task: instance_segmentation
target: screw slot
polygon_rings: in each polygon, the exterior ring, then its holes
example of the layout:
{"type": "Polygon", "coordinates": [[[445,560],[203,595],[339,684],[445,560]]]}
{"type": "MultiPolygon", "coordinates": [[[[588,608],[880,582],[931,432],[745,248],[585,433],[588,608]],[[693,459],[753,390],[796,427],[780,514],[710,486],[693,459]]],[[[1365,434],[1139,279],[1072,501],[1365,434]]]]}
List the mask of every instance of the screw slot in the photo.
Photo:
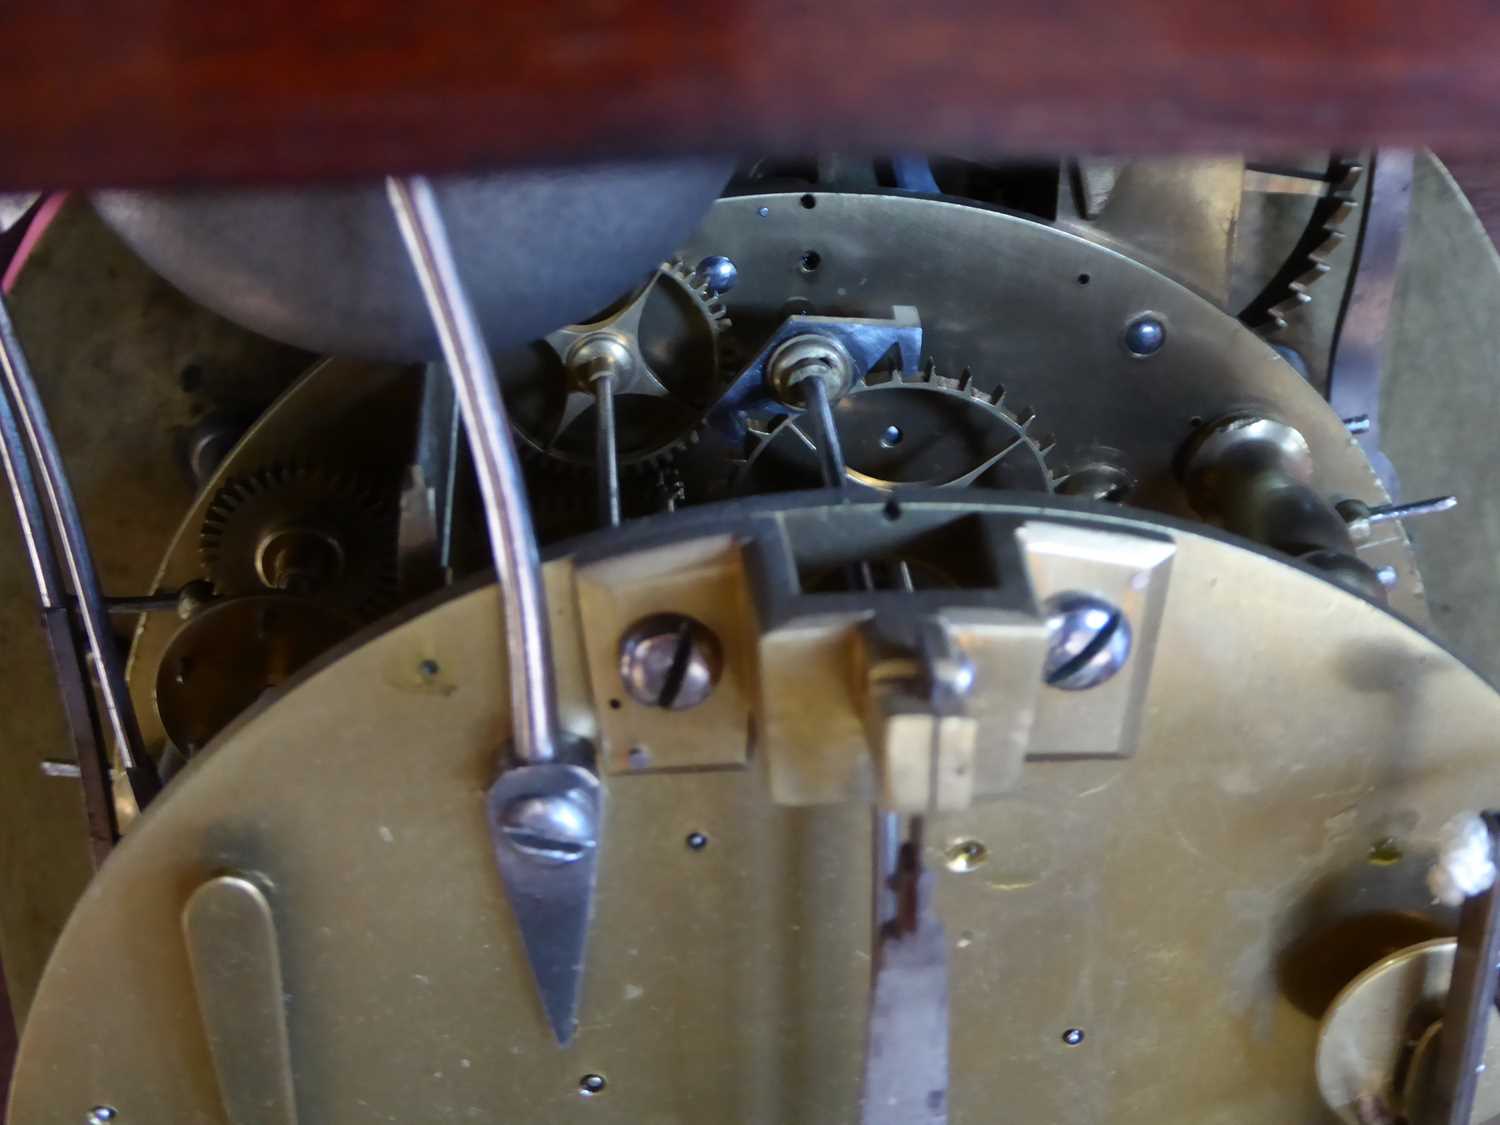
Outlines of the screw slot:
{"type": "Polygon", "coordinates": [[[1128,620],[1118,608],[1092,595],[1071,592],[1053,596],[1044,604],[1049,642],[1044,664],[1044,680],[1049,686],[1071,691],[1093,688],[1113,677],[1127,662],[1132,646],[1132,634],[1128,620]]]}
{"type": "Polygon", "coordinates": [[[578,791],[518,797],[500,812],[498,826],[509,845],[539,864],[557,866],[570,864],[582,858],[595,848],[595,812],[586,795],[578,791]]]}
{"type": "Polygon", "coordinates": [[[620,646],[620,676],[626,690],[636,700],[644,705],[674,710],[685,710],[702,704],[713,691],[722,672],[722,649],[715,634],[696,619],[678,614],[657,614],[643,619],[626,631],[620,646]]]}

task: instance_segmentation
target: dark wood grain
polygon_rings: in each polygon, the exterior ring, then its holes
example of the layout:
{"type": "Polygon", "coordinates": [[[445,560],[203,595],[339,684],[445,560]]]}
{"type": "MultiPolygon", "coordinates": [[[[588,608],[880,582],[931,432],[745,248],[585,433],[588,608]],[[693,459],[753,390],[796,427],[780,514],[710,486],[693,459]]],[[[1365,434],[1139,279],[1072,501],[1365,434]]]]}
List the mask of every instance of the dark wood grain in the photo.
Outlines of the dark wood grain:
{"type": "Polygon", "coordinates": [[[1500,129],[1500,11],[1491,0],[1327,0],[1319,5],[1290,0],[1132,0],[1106,4],[1073,0],[721,0],[716,4],[681,0],[358,0],[57,0],[0,7],[0,182],[20,186],[365,174],[392,168],[455,169],[515,162],[708,149],[745,151],[899,147],[1022,152],[1202,149],[1265,151],[1303,145],[1418,141],[1455,150],[1489,146],[1500,129]]]}

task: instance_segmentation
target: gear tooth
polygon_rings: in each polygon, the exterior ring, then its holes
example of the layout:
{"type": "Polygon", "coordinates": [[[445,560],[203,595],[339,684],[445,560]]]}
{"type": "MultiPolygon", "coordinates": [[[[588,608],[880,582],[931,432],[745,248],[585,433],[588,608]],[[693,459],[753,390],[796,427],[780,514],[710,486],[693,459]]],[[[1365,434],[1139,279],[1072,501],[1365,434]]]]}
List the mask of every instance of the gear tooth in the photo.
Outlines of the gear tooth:
{"type": "Polygon", "coordinates": [[[1296,292],[1305,296],[1308,289],[1322,279],[1329,272],[1330,266],[1325,262],[1315,262],[1310,268],[1290,283],[1290,288],[1296,292]]]}
{"type": "Polygon", "coordinates": [[[927,381],[932,381],[938,376],[938,369],[934,359],[930,357],[925,362],[920,373],[922,378],[927,381]]]}
{"type": "Polygon", "coordinates": [[[1288,317],[1307,304],[1312,299],[1306,292],[1294,291],[1289,298],[1272,307],[1269,313],[1272,320],[1277,322],[1279,328],[1284,328],[1288,317]]]}
{"type": "Polygon", "coordinates": [[[1002,384],[997,384],[991,392],[989,397],[991,404],[999,408],[1004,408],[1006,393],[1006,387],[1002,384]]]}
{"type": "Polygon", "coordinates": [[[1339,230],[1327,230],[1322,242],[1306,255],[1312,262],[1326,265],[1327,261],[1345,240],[1346,236],[1344,232],[1339,230]]]}
{"type": "Polygon", "coordinates": [[[1337,226],[1342,226],[1359,206],[1354,200],[1340,200],[1325,221],[1324,226],[1330,229],[1337,226]]]}
{"type": "Polygon", "coordinates": [[[1333,191],[1337,193],[1343,193],[1355,190],[1363,178],[1365,171],[1364,164],[1357,162],[1350,162],[1344,165],[1341,177],[1333,184],[1333,191]]]}
{"type": "Polygon", "coordinates": [[[1038,453],[1045,457],[1051,454],[1055,450],[1057,443],[1056,435],[1049,433],[1036,440],[1036,446],[1038,453]]]}
{"type": "Polygon", "coordinates": [[[1027,406],[1022,408],[1015,414],[1015,419],[1023,431],[1026,431],[1034,421],[1036,417],[1035,411],[1031,407],[1027,406]]]}
{"type": "Polygon", "coordinates": [[[962,369],[958,381],[957,388],[966,393],[971,393],[978,389],[973,386],[974,382],[974,375],[970,368],[966,367],[962,369]]]}

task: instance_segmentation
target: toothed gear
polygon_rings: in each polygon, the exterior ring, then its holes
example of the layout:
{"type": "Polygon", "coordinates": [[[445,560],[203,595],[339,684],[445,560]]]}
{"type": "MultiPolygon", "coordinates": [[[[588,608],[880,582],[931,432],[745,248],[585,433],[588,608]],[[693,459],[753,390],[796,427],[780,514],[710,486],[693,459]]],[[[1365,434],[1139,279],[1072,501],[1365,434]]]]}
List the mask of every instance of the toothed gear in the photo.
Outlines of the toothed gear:
{"type": "Polygon", "coordinates": [[[230,479],[211,500],[200,533],[200,557],[206,574],[221,597],[235,597],[288,588],[331,608],[369,620],[395,606],[399,596],[399,581],[396,562],[397,510],[391,490],[357,472],[331,470],[308,464],[274,464],[230,479]],[[315,572],[297,572],[295,584],[274,584],[287,572],[277,569],[276,551],[301,549],[304,569],[310,554],[315,572]]]}
{"type": "Polygon", "coordinates": [[[1267,338],[1286,330],[1289,320],[1313,300],[1312,288],[1330,271],[1329,260],[1346,236],[1342,228],[1359,206],[1356,193],[1366,171],[1363,163],[1335,156],[1330,162],[1327,174],[1328,192],[1316,205],[1306,231],[1291,256],[1263,291],[1240,315],[1241,321],[1267,338]]]}
{"type": "Polygon", "coordinates": [[[637,362],[637,370],[615,389],[618,465],[623,472],[653,473],[699,439],[705,414],[723,388],[725,372],[735,369],[725,331],[732,325],[724,305],[701,273],[679,260],[664,262],[647,283],[596,321],[562,329],[526,351],[503,358],[499,366],[521,451],[538,469],[589,470],[594,462],[593,394],[579,385],[564,363],[571,347],[592,335],[608,333],[622,339],[637,362]]]}
{"type": "MultiPolygon", "coordinates": [[[[596,530],[601,526],[596,482],[584,475],[528,474],[528,488],[538,500],[532,504],[531,515],[539,543],[547,545],[596,530]]],[[[637,473],[621,480],[620,499],[623,519],[639,518],[673,510],[683,502],[687,491],[676,465],[666,463],[651,473],[637,473]]]]}
{"type": "MultiPolygon", "coordinates": [[[[920,374],[874,373],[833,406],[850,483],[884,491],[899,487],[962,487],[971,485],[1051,493],[1055,482],[1046,461],[1054,440],[1031,436],[1035,415],[1028,407],[1014,413],[1006,407],[1004,387],[982,388],[967,370],[959,379],[941,376],[930,362],[920,374]]],[[[750,447],[736,485],[742,493],[815,486],[819,478],[813,435],[801,415],[793,415],[751,432],[750,447]]]]}

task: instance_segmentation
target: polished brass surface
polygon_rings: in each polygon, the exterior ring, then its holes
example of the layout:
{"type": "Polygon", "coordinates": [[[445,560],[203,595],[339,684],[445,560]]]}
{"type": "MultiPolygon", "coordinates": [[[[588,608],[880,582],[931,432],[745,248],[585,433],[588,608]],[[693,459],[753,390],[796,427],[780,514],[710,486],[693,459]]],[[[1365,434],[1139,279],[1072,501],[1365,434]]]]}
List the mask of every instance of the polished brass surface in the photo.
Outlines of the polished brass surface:
{"type": "Polygon", "coordinates": [[[1106,200],[1088,222],[1064,221],[1065,229],[1118,250],[1152,265],[1223,307],[1229,302],[1234,247],[1246,176],[1243,158],[1176,157],[1128,161],[1120,168],[1106,200]]]}
{"type": "Polygon", "coordinates": [[[197,752],[247,707],[267,692],[277,690],[305,665],[354,632],[356,622],[311,600],[283,594],[261,594],[219,601],[195,613],[175,634],[163,653],[154,692],[154,711],[167,737],[185,757],[197,752]]]}
{"type": "MultiPolygon", "coordinates": [[[[191,890],[228,867],[262,874],[280,938],[299,1113],[304,1120],[728,1123],[846,1122],[854,1120],[868,984],[868,810],[854,804],[794,810],[773,805],[758,770],[613,777],[582,1025],[569,1051],[552,1045],[490,857],[482,795],[508,730],[496,592],[483,587],[434,606],[308,676],[278,703],[245,716],[176,780],[93,882],[61,940],[24,1034],[11,1112],[14,1121],[76,1123],[92,1104],[118,1105],[122,1121],[225,1121],[176,921],[191,890]],[[608,1079],[595,1097],[578,1096],[585,1073],[608,1079]]],[[[1413,917],[1441,928],[1421,881],[1441,825],[1453,813],[1496,801],[1500,696],[1418,630],[1302,569],[1197,531],[1169,527],[1177,551],[1134,758],[1027,763],[1015,794],[932,823],[930,866],[941,869],[937,903],[952,943],[952,1118],[987,1121],[1001,1104],[1019,1122],[1313,1122],[1322,1111],[1312,1065],[1322,991],[1349,979],[1316,952],[1318,938],[1355,924],[1364,933],[1413,917]],[[983,864],[949,872],[942,857],[955,840],[978,844],[983,864]],[[1403,859],[1373,865],[1371,845],[1395,838],[1403,859]]],[[[593,733],[569,559],[548,565],[564,726],[593,733]]],[[[1106,531],[1159,530],[1129,518],[1071,512],[1067,519],[1106,531]]],[[[1013,503],[1016,515],[1039,521],[1047,508],[1013,503]]]]}
{"type": "Polygon", "coordinates": [[[198,1008],[222,1098],[224,1118],[232,1125],[296,1125],[297,1116],[286,1022],[284,988],[276,926],[268,899],[253,879],[240,875],[220,875],[206,881],[191,894],[182,912],[182,925],[198,1008]]]}
{"type": "MultiPolygon", "coordinates": [[[[1317,1082],[1325,1102],[1347,1125],[1365,1125],[1394,1116],[1423,1125],[1436,1120],[1424,1112],[1436,1103],[1433,1089],[1443,1013],[1453,967],[1456,941],[1443,937],[1409,947],[1380,960],[1348,984],[1333,1001],[1320,1026],[1316,1060],[1317,1082]]],[[[1500,1015],[1492,1011],[1472,1120],[1476,1123],[1489,1122],[1500,1113],[1500,1015]]]]}
{"type": "Polygon", "coordinates": [[[753,637],[748,627],[751,614],[739,547],[729,535],[676,543],[617,559],[608,559],[577,567],[575,593],[599,725],[599,751],[604,769],[610,772],[745,766],[749,751],[751,713],[755,691],[753,637]],[[719,639],[725,664],[717,683],[702,705],[679,711],[644,705],[621,682],[619,645],[633,623],[665,611],[685,615],[701,623],[719,639]]]}
{"type": "Polygon", "coordinates": [[[1131,630],[1132,650],[1120,674],[1083,692],[1066,693],[1050,688],[1040,693],[1031,739],[1031,753],[1059,756],[1104,756],[1132,754],[1137,750],[1142,708],[1157,655],[1157,641],[1175,547],[1171,539],[1064,526],[1039,520],[1022,526],[1017,533],[1035,596],[1042,602],[1067,593],[1082,593],[1103,598],[1122,612],[1131,630]]]}

